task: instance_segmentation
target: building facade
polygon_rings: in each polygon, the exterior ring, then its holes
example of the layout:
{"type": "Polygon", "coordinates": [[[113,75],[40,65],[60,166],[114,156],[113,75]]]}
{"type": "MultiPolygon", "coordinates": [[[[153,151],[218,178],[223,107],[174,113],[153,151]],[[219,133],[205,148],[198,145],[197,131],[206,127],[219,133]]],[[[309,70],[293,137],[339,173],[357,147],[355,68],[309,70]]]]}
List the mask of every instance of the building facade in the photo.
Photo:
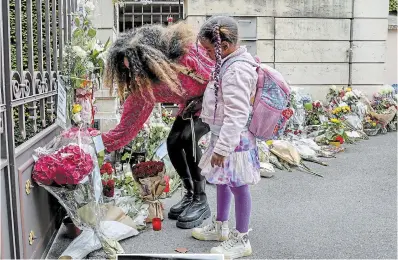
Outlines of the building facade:
{"type": "Polygon", "coordinates": [[[258,55],[263,62],[272,66],[281,72],[293,86],[298,86],[318,99],[324,99],[330,85],[343,86],[350,85],[370,95],[377,91],[386,81],[386,45],[388,26],[388,0],[373,1],[369,0],[318,0],[308,1],[286,0],[184,0],[184,17],[188,22],[198,27],[210,16],[219,14],[235,16],[239,25],[242,44],[246,44],[251,52],[258,55]]]}

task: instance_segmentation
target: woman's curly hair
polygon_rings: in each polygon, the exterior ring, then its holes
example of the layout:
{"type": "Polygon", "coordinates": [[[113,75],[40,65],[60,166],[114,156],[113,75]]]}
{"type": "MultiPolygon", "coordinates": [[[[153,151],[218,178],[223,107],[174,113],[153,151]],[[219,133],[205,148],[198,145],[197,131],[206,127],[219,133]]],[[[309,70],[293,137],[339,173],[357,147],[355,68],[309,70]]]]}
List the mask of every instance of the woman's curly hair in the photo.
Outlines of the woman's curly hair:
{"type": "Polygon", "coordinates": [[[190,26],[184,23],[177,23],[166,27],[162,25],[146,25],[142,27],[123,34],[116,40],[108,51],[105,73],[105,82],[106,86],[110,86],[112,92],[115,83],[118,88],[118,93],[122,100],[130,93],[139,91],[142,94],[144,90],[148,91],[153,98],[152,83],[162,82],[167,84],[173,92],[180,93],[181,90],[178,78],[179,69],[178,60],[187,52],[189,47],[194,41],[194,33],[190,26]],[[128,68],[125,64],[125,58],[128,62],[128,68]]]}

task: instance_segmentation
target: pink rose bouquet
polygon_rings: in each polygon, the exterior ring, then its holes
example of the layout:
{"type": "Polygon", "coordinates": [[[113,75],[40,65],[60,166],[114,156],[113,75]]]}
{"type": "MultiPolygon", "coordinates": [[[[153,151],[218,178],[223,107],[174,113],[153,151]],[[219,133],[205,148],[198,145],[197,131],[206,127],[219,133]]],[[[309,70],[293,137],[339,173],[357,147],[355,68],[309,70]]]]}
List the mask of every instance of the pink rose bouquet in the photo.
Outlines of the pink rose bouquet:
{"type": "Polygon", "coordinates": [[[93,161],[90,155],[86,153],[77,145],[70,145],[61,149],[53,155],[49,155],[39,158],[34,167],[32,178],[37,182],[47,185],[52,185],[54,182],[59,185],[76,185],[89,174],[93,169],[93,161]]]}

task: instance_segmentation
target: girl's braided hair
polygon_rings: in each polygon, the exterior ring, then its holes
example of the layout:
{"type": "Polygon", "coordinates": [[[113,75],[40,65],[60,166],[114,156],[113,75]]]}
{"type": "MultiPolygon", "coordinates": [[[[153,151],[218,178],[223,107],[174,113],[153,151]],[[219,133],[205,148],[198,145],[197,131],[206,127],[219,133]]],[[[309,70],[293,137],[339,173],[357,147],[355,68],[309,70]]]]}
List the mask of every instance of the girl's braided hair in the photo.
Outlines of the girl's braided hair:
{"type": "Polygon", "coordinates": [[[123,34],[116,40],[108,51],[105,72],[105,84],[113,90],[114,82],[117,86],[119,95],[122,100],[131,92],[149,93],[153,99],[152,83],[163,82],[169,86],[171,91],[177,93],[181,93],[180,82],[178,79],[178,70],[180,67],[178,60],[187,53],[190,44],[194,43],[194,34],[189,25],[182,23],[177,23],[170,26],[156,25],[146,25],[142,27],[123,34]],[[125,57],[128,61],[129,68],[124,63],[125,57]]]}
{"type": "Polygon", "coordinates": [[[222,49],[222,42],[227,42],[233,44],[238,44],[238,27],[236,21],[232,17],[224,16],[213,16],[204,23],[201,28],[198,35],[197,42],[202,40],[206,40],[213,44],[214,46],[216,61],[215,67],[213,73],[213,77],[214,81],[216,102],[215,105],[215,110],[217,110],[218,92],[220,85],[220,80],[219,75],[221,70],[222,60],[222,55],[221,57],[222,49]]]}

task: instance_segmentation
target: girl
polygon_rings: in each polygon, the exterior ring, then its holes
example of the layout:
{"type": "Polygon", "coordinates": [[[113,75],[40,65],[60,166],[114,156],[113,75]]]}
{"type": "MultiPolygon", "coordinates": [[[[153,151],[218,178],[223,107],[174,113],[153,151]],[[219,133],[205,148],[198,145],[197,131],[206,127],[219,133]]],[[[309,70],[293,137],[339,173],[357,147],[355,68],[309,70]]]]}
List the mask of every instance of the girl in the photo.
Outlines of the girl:
{"type": "Polygon", "coordinates": [[[193,237],[200,240],[210,240],[223,241],[220,246],[211,249],[211,253],[220,253],[230,258],[236,258],[251,255],[252,251],[248,237],[251,208],[251,197],[248,185],[255,184],[260,180],[259,163],[255,137],[249,132],[247,127],[252,108],[251,101],[255,95],[258,76],[256,70],[258,65],[245,48],[238,45],[238,28],[234,18],[220,16],[210,18],[202,27],[199,33],[198,38],[202,46],[206,49],[209,56],[217,62],[213,74],[213,82],[209,83],[204,95],[203,107],[201,115],[202,120],[209,124],[212,135],[210,145],[199,163],[202,173],[209,182],[217,185],[217,215],[211,224],[200,228],[195,228],[192,232],[193,237]],[[233,193],[235,201],[236,228],[229,232],[228,224],[230,204],[233,193]]]}
{"type": "Polygon", "coordinates": [[[113,129],[101,136],[108,151],[118,150],[129,143],[141,129],[149,117],[156,103],[169,103],[180,104],[180,110],[167,140],[168,153],[172,163],[183,182],[186,192],[182,200],[170,209],[169,218],[178,219],[177,226],[181,228],[191,228],[201,225],[204,219],[211,215],[205,192],[205,181],[198,166],[201,155],[201,150],[198,145],[198,140],[209,131],[208,125],[203,123],[199,117],[200,109],[193,106],[186,107],[186,105],[199,103],[207,85],[214,62],[206,58],[206,53],[204,49],[195,47],[195,38],[193,32],[187,24],[179,23],[171,26],[151,25],[145,26],[125,34],[118,38],[108,52],[105,83],[110,87],[116,82],[121,100],[125,99],[122,116],[119,124],[113,129]]]}

